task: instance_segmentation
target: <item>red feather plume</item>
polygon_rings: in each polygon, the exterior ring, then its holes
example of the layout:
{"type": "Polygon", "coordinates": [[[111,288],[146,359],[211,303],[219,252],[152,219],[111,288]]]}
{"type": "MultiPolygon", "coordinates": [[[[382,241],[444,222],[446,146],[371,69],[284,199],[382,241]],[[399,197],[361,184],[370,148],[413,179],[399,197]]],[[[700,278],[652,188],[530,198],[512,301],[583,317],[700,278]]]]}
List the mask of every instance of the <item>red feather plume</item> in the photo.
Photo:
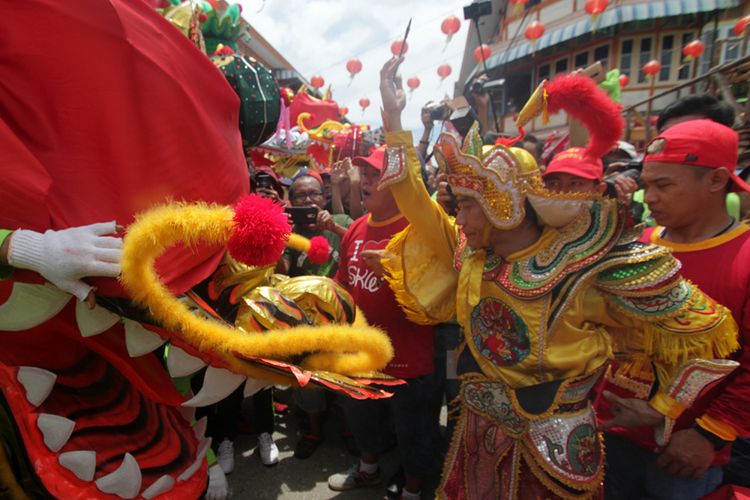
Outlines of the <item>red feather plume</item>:
{"type": "Polygon", "coordinates": [[[291,230],[289,220],[282,207],[278,204],[269,199],[252,194],[244,197],[238,202],[234,209],[235,213],[234,217],[235,225],[234,232],[227,244],[230,255],[235,259],[248,265],[263,266],[272,264],[278,261],[283,252],[291,230]]]}
{"type": "Polygon", "coordinates": [[[563,110],[584,124],[589,131],[590,139],[586,149],[590,155],[600,158],[613,149],[623,133],[624,125],[620,105],[613,101],[591,78],[581,75],[565,75],[556,78],[552,81],[547,83],[546,89],[548,96],[548,110],[551,115],[563,110]]]}
{"type": "Polygon", "coordinates": [[[310,239],[310,247],[307,253],[307,257],[310,262],[317,265],[324,263],[330,258],[330,246],[328,240],[322,236],[315,236],[310,239]]]}

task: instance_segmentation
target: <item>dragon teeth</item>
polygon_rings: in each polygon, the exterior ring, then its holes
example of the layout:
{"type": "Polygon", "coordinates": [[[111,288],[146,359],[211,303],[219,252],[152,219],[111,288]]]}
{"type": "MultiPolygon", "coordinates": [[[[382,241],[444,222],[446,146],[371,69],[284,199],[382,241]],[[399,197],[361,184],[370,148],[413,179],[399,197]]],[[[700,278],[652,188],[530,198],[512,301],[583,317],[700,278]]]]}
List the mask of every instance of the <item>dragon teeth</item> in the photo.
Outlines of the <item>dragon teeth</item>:
{"type": "Polygon", "coordinates": [[[65,445],[69,439],[75,426],[75,422],[66,418],[56,415],[42,413],[37,416],[37,425],[43,436],[44,443],[51,451],[56,452],[60,450],[65,445]]]}
{"type": "Polygon", "coordinates": [[[116,470],[109,474],[101,477],[96,481],[96,485],[99,490],[105,493],[113,494],[125,499],[137,498],[140,490],[142,479],[141,472],[137,462],[130,453],[126,453],[120,466],[116,470]]]}
{"type": "Polygon", "coordinates": [[[210,405],[220,401],[229,395],[242,383],[246,380],[245,376],[237,374],[225,369],[209,366],[206,371],[204,378],[203,385],[198,393],[191,399],[183,403],[182,406],[195,407],[201,407],[210,405]]]}
{"type": "Polygon", "coordinates": [[[175,378],[190,375],[194,373],[205,366],[206,366],[206,363],[200,359],[187,353],[178,347],[171,345],[169,347],[167,358],[167,367],[171,377],[175,378]]]}
{"type": "Polygon", "coordinates": [[[36,407],[45,401],[53,389],[56,379],[56,374],[42,368],[26,366],[22,366],[18,368],[17,379],[25,389],[27,401],[36,407]]]}
{"type": "Polygon", "coordinates": [[[72,472],[80,479],[84,481],[92,481],[94,477],[96,466],[96,453],[93,451],[73,451],[60,454],[58,457],[59,464],[72,472]]]}

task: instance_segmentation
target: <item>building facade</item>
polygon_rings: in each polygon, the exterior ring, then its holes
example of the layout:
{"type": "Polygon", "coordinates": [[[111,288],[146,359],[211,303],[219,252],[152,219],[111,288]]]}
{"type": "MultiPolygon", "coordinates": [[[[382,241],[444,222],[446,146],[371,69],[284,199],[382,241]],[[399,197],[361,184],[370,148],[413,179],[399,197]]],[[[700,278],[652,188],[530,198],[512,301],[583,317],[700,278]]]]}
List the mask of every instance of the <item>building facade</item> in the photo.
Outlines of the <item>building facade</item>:
{"type": "MultiPolygon", "coordinates": [[[[640,102],[702,74],[714,66],[732,61],[748,54],[747,43],[732,32],[738,18],[750,14],[750,0],[611,0],[605,11],[595,19],[584,11],[586,0],[530,0],[519,9],[506,0],[493,3],[493,18],[480,21],[481,33],[493,51],[486,62],[486,72],[491,80],[505,80],[491,94],[500,132],[515,133],[514,115],[541,81],[600,61],[607,70],[618,69],[629,77],[629,84],[622,89],[622,103],[624,107],[640,102]],[[683,61],[682,47],[699,37],[705,44],[705,50],[700,58],[693,62],[683,61]],[[532,43],[525,38],[524,31],[535,20],[545,26],[544,35],[532,43]],[[654,59],[660,62],[661,70],[653,79],[642,72],[643,64],[654,59]]],[[[472,54],[478,43],[476,36],[469,36],[462,71],[463,92],[469,92],[473,79],[485,72],[485,68],[474,61],[472,54]]],[[[568,124],[565,114],[553,117],[546,127],[537,119],[526,131],[544,137],[568,124]]],[[[653,100],[652,109],[654,113],[676,99],[676,93],[653,100]]],[[[644,140],[643,134],[635,134],[633,141],[644,140]]]]}

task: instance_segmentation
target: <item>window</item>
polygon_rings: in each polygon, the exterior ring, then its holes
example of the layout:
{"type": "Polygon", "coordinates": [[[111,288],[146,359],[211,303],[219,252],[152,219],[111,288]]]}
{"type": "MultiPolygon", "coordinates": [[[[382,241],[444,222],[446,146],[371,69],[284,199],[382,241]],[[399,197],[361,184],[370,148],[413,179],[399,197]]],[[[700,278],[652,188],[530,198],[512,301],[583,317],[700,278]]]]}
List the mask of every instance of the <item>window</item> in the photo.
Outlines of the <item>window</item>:
{"type": "Polygon", "coordinates": [[[609,49],[609,45],[604,45],[594,49],[593,58],[594,62],[598,61],[602,63],[605,68],[608,68],[609,49]]]}
{"type": "MultiPolygon", "coordinates": [[[[698,62],[695,63],[690,62],[686,63],[682,63],[678,72],[677,76],[678,80],[685,80],[690,78],[691,72],[692,64],[698,64],[698,62]]],[[[692,33],[686,33],[682,35],[682,40],[681,47],[683,47],[692,41],[694,37],[692,33]]],[[[679,55],[681,58],[681,48],[679,55]]]]}
{"type": "Polygon", "coordinates": [[[566,57],[555,62],[555,74],[562,73],[564,73],[568,71],[568,60],[566,57]]]}
{"type": "Polygon", "coordinates": [[[638,82],[642,83],[646,81],[646,74],[642,70],[643,66],[652,59],[652,37],[645,37],[640,40],[640,46],[638,64],[638,82]]]}
{"type": "Polygon", "coordinates": [[[659,76],[659,81],[670,81],[672,62],[674,51],[674,35],[665,35],[662,39],[662,44],[660,60],[661,64],[661,70],[659,76]]]}
{"type": "Polygon", "coordinates": [[[583,52],[576,55],[575,54],[574,65],[575,69],[584,68],[588,66],[588,56],[589,56],[588,52],[583,52]]]}
{"type": "Polygon", "coordinates": [[[629,76],[631,73],[632,57],[634,41],[631,39],[626,39],[628,40],[623,40],[622,45],[620,57],[620,72],[629,76]]]}
{"type": "MultiPolygon", "coordinates": [[[[729,41],[725,43],[724,56],[722,63],[730,62],[735,60],[739,57],[741,42],[735,41],[729,41]]],[[[734,37],[734,34],[731,28],[727,30],[727,38],[734,37]]]]}
{"type": "Polygon", "coordinates": [[[538,67],[538,78],[537,83],[542,83],[540,82],[546,79],[549,79],[550,75],[550,64],[545,64],[538,67]]]}

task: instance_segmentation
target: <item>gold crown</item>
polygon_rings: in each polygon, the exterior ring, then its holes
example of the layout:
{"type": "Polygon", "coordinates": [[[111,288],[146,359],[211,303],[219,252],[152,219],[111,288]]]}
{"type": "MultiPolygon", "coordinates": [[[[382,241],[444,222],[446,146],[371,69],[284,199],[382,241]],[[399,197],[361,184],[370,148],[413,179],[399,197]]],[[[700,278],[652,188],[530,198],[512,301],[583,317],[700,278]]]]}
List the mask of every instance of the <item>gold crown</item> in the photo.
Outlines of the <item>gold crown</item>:
{"type": "Polygon", "coordinates": [[[484,147],[476,122],[466,136],[462,147],[459,146],[458,140],[453,134],[447,133],[442,134],[438,142],[435,155],[442,168],[448,172],[448,182],[454,194],[474,198],[482,207],[485,214],[492,225],[499,229],[511,229],[517,227],[525,217],[525,202],[527,193],[542,190],[542,183],[539,171],[534,158],[526,150],[519,148],[509,148],[502,145],[484,147]]]}

